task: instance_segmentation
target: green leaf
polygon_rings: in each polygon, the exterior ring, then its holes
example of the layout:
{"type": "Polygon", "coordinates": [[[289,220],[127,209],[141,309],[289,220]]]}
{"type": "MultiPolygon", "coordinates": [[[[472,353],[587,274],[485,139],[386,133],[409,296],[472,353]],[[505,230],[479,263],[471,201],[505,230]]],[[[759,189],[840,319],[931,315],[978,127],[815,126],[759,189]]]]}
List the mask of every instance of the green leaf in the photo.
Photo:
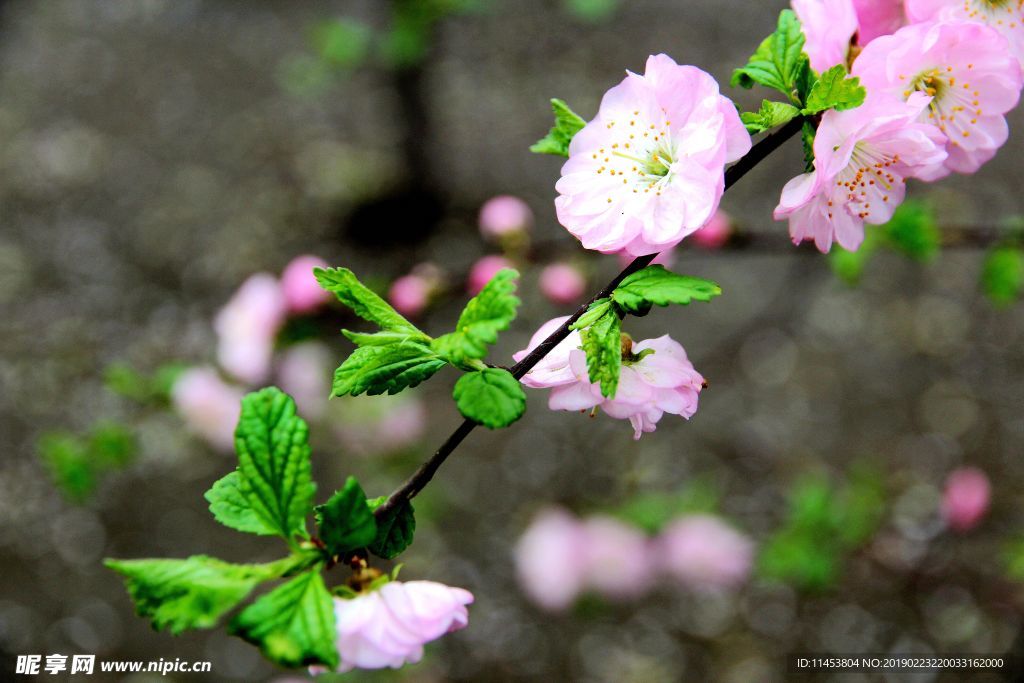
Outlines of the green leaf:
{"type": "Polygon", "coordinates": [[[368,394],[375,395],[385,393],[394,394],[423,382],[445,366],[446,362],[428,347],[418,342],[407,342],[400,344],[363,346],[355,350],[334,373],[333,392],[335,396],[368,394]]]}
{"type": "Polygon", "coordinates": [[[510,269],[503,269],[496,274],[475,297],[470,300],[460,316],[456,331],[433,341],[432,348],[454,365],[463,366],[471,359],[483,359],[487,353],[488,346],[496,342],[500,331],[507,329],[516,315],[516,310],[521,302],[515,295],[517,271],[510,269]]]}
{"type": "Polygon", "coordinates": [[[190,628],[209,628],[215,626],[221,616],[247,597],[258,583],[283,575],[293,564],[291,557],[285,561],[258,565],[254,564],[236,565],[203,555],[198,555],[183,559],[106,560],[104,565],[125,577],[126,587],[139,615],[150,618],[155,629],[167,629],[176,634],[190,628]]]}
{"type": "Polygon", "coordinates": [[[316,517],[321,539],[332,556],[337,556],[366,547],[375,540],[377,532],[376,522],[367,502],[364,492],[357,480],[350,476],[341,490],[337,491],[325,504],[316,507],[316,517]]]}
{"type": "Polygon", "coordinates": [[[361,333],[343,329],[342,334],[351,341],[358,346],[383,346],[395,344],[405,344],[411,342],[421,343],[428,339],[423,336],[400,332],[395,332],[361,333]]]}
{"type": "MultiPolygon", "coordinates": [[[[373,554],[388,560],[393,559],[403,552],[413,541],[416,524],[413,505],[409,501],[405,501],[385,514],[377,516],[377,535],[375,540],[368,548],[373,554]]],[[[387,499],[387,495],[368,501],[370,508],[376,511],[387,499]]]]}
{"type": "Polygon", "coordinates": [[[801,114],[800,110],[791,104],[767,100],[764,100],[758,112],[743,112],[740,117],[748,132],[753,134],[767,131],[789,122],[801,114]]]}
{"type": "Polygon", "coordinates": [[[1004,245],[995,248],[989,252],[984,261],[981,278],[983,291],[993,304],[1004,307],[1012,304],[1018,300],[1024,290],[1024,253],[1019,247],[1012,245],[1004,245]]]}
{"type": "Polygon", "coordinates": [[[350,270],[345,268],[315,268],[313,272],[322,288],[335,294],[340,301],[353,310],[355,314],[366,321],[375,323],[385,331],[400,332],[418,336],[425,339],[428,337],[401,315],[383,299],[360,282],[350,270]]]}
{"type": "Polygon", "coordinates": [[[519,419],[526,410],[526,397],[521,385],[508,370],[497,368],[487,368],[482,370],[464,374],[456,383],[453,393],[457,406],[463,416],[490,429],[507,427],[519,419]]]}
{"type": "Polygon", "coordinates": [[[530,147],[530,151],[536,153],[558,155],[568,157],[569,144],[576,133],[586,125],[586,121],[572,111],[565,102],[559,99],[552,99],[551,103],[555,118],[555,125],[546,136],[530,147]]]}
{"type": "Polygon", "coordinates": [[[592,302],[588,307],[587,311],[574,323],[570,326],[570,330],[576,330],[583,329],[592,325],[605,315],[613,305],[610,297],[605,297],[592,302]]]}
{"type": "Polygon", "coordinates": [[[721,294],[721,289],[717,284],[711,281],[695,277],[679,275],[667,270],[662,265],[652,265],[625,278],[612,294],[612,299],[627,313],[636,313],[651,305],[666,306],[670,304],[685,305],[695,300],[706,302],[721,294]]]}
{"type": "Polygon", "coordinates": [[[239,531],[261,535],[278,535],[278,529],[252,507],[247,496],[242,490],[241,480],[243,475],[236,470],[216,481],[203,497],[210,503],[209,508],[215,519],[223,525],[239,531]]]}
{"type": "Polygon", "coordinates": [[[313,28],[311,41],[318,54],[326,63],[338,68],[355,68],[367,58],[373,36],[372,28],[363,23],[347,19],[331,19],[320,22],[313,28]]]}
{"type": "Polygon", "coordinates": [[[55,484],[66,498],[76,503],[83,503],[94,493],[97,483],[98,473],[90,461],[87,447],[74,435],[62,432],[50,432],[42,435],[37,444],[38,455],[46,467],[55,484]]]}
{"type": "Polygon", "coordinates": [[[855,251],[848,251],[835,243],[827,257],[833,272],[847,285],[853,286],[859,283],[867,264],[871,257],[882,243],[882,233],[878,230],[870,229],[865,231],[865,237],[859,248],[855,251]]]}
{"type": "Polygon", "coordinates": [[[607,309],[604,314],[588,327],[581,330],[582,347],[585,352],[590,382],[599,383],[602,395],[608,398],[613,398],[616,392],[621,368],[622,350],[621,320],[615,307],[613,306],[607,309]]]}
{"type": "Polygon", "coordinates": [[[847,77],[846,68],[842,65],[836,65],[823,73],[811,88],[806,98],[803,114],[815,114],[831,109],[842,111],[858,107],[863,103],[866,96],[866,89],[860,85],[859,78],[855,77],[847,77]]]}
{"type": "Polygon", "coordinates": [[[813,122],[809,119],[805,119],[801,131],[801,140],[804,158],[804,171],[809,173],[814,171],[814,162],[815,158],[814,151],[814,143],[816,135],[816,128],[813,122]]]}
{"type": "Polygon", "coordinates": [[[282,666],[290,668],[320,664],[333,669],[339,664],[335,641],[336,636],[333,600],[318,571],[310,571],[302,574],[261,597],[234,618],[229,628],[232,633],[259,647],[264,656],[282,666]]]}
{"type": "Polygon", "coordinates": [[[274,386],[247,395],[243,400],[240,420],[234,436],[239,462],[239,477],[230,483],[236,484],[241,497],[229,499],[236,502],[243,497],[252,513],[238,513],[234,521],[257,533],[263,533],[268,529],[290,541],[296,536],[308,537],[305,520],[310,511],[316,486],[311,479],[311,462],[307,423],[296,415],[295,401],[274,386]],[[258,524],[253,521],[253,515],[261,520],[258,524]]]}
{"type": "Polygon", "coordinates": [[[910,199],[897,208],[889,222],[882,227],[888,246],[917,261],[926,262],[934,259],[940,251],[941,235],[931,208],[926,202],[910,199]]]}
{"type": "Polygon", "coordinates": [[[799,21],[792,10],[781,11],[776,31],[762,42],[756,51],[750,58],[747,65],[735,70],[731,79],[731,85],[751,88],[756,83],[779,91],[793,99],[801,69],[801,55],[805,41],[799,21]]]}

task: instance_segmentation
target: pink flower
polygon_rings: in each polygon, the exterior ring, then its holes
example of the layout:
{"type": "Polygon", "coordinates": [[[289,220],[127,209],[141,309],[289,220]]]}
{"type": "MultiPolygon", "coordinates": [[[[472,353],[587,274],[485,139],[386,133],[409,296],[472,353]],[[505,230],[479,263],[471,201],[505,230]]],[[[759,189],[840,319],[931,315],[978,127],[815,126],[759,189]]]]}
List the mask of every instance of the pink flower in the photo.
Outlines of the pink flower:
{"type": "MultiPolygon", "coordinates": [[[[599,385],[589,381],[585,354],[581,347],[580,332],[573,332],[557,346],[522,379],[523,384],[533,388],[552,388],[548,407],[553,410],[581,411],[598,407],[613,418],[629,420],[634,429],[634,438],[639,439],[643,432],[654,432],[657,423],[665,413],[678,414],[688,419],[696,412],[699,394],[704,384],[703,377],[693,368],[682,346],[666,335],[634,344],[629,340],[620,373],[618,388],[614,398],[608,400],[602,396],[599,385]]],[[[531,338],[530,345],[512,356],[518,362],[563,323],[567,317],[550,320],[531,338]]]]}
{"type": "Polygon", "coordinates": [[[748,578],[753,563],[754,547],[750,539],[716,517],[708,515],[689,515],[678,519],[668,525],[656,539],[656,550],[660,568],[692,590],[703,590],[737,587],[748,578]]]}
{"type": "Polygon", "coordinates": [[[507,259],[501,256],[489,255],[481,258],[475,262],[471,268],[466,285],[468,292],[472,295],[478,294],[488,282],[502,269],[515,267],[507,259]]]}
{"type": "Polygon", "coordinates": [[[561,611],[572,605],[583,590],[586,571],[586,539],[582,525],[577,518],[560,508],[554,508],[544,511],[535,518],[515,546],[515,562],[519,582],[526,594],[535,604],[549,611],[561,611]]]}
{"type": "Polygon", "coordinates": [[[828,252],[834,239],[847,250],[857,250],[864,237],[864,223],[885,224],[905,197],[905,179],[926,173],[945,159],[944,137],[934,126],[917,122],[930,101],[926,95],[917,92],[907,102],[883,97],[872,98],[859,108],[841,112],[830,110],[824,114],[814,144],[814,171],[794,178],[783,189],[780,203],[773,213],[776,219],[788,218],[793,243],[812,238],[820,251],[828,252]]]}
{"type": "Polygon", "coordinates": [[[432,263],[423,263],[414,267],[410,273],[395,280],[389,289],[387,300],[402,314],[411,317],[417,316],[423,312],[436,292],[440,289],[443,278],[441,270],[432,263]]]}
{"type": "MultiPolygon", "coordinates": [[[[676,260],[676,249],[673,247],[662,250],[652,262],[652,264],[662,265],[670,269],[676,260]]],[[[637,257],[625,251],[621,251],[617,253],[620,265],[623,269],[637,257]]]]}
{"type": "Polygon", "coordinates": [[[862,46],[880,36],[893,33],[906,23],[903,0],[853,0],[853,4],[856,11],[858,24],[857,43],[862,46]]]}
{"type": "Polygon", "coordinates": [[[285,296],[277,280],[269,274],[261,273],[252,276],[244,282],[232,298],[218,314],[214,322],[214,327],[218,335],[218,361],[224,369],[237,378],[250,384],[256,384],[264,380],[269,372],[276,336],[287,315],[285,296]]]}
{"type": "Polygon", "coordinates": [[[823,72],[836,65],[846,65],[851,41],[858,28],[858,21],[852,0],[791,0],[792,7],[801,23],[806,38],[805,51],[810,59],[811,67],[818,72],[823,72]]]}
{"type": "Polygon", "coordinates": [[[481,233],[484,237],[496,241],[501,241],[510,235],[518,233],[528,233],[532,227],[534,219],[532,210],[524,201],[517,197],[509,195],[502,195],[491,198],[481,208],[479,216],[479,225],[481,233]]]}
{"type": "Polygon", "coordinates": [[[313,273],[313,268],[326,268],[328,264],[318,257],[308,255],[295,258],[284,268],[281,278],[281,285],[289,311],[293,313],[307,313],[312,311],[331,300],[332,294],[320,287],[313,273]]]}
{"type": "Polygon", "coordinates": [[[331,393],[332,353],[322,342],[308,341],[289,347],[281,354],[277,364],[276,378],[280,388],[294,398],[299,412],[305,418],[316,419],[324,413],[327,407],[327,400],[331,393]]]}
{"type": "Polygon", "coordinates": [[[225,383],[214,369],[207,367],[190,368],[182,373],[176,381],[171,392],[172,403],[191,431],[219,450],[231,451],[234,443],[234,433],[240,414],[243,391],[238,387],[225,383]]]}
{"type": "Polygon", "coordinates": [[[642,532],[611,517],[595,516],[584,520],[582,528],[585,541],[584,585],[605,598],[618,601],[637,598],[650,587],[653,577],[649,539],[642,532]]]}
{"type": "Polygon", "coordinates": [[[416,395],[409,392],[395,395],[347,397],[330,402],[338,406],[335,423],[340,437],[344,443],[348,452],[365,456],[395,453],[414,444],[421,439],[426,429],[427,415],[423,401],[416,395]]]}
{"type": "Polygon", "coordinates": [[[555,263],[544,268],[540,276],[540,288],[543,294],[552,302],[558,304],[569,304],[578,300],[586,293],[586,279],[576,267],[566,263],[555,263]]]}
{"type": "Polygon", "coordinates": [[[990,482],[987,476],[982,470],[970,467],[956,469],[947,477],[942,506],[942,515],[948,525],[955,531],[964,532],[971,530],[980,522],[989,509],[991,492],[990,482]]]}
{"type": "Polygon", "coordinates": [[[910,21],[916,23],[937,20],[968,20],[981,22],[990,26],[1005,36],[1009,42],[1010,50],[1019,61],[1024,61],[1024,4],[1017,0],[905,0],[906,11],[910,21]]]}
{"type": "Polygon", "coordinates": [[[644,75],[631,74],[604,95],[597,117],[576,134],[569,147],[569,159],[563,166],[555,204],[559,221],[588,248],[610,253],[624,250],[633,255],[656,253],[676,244],[711,219],[724,189],[724,165],[741,157],[750,149],[751,140],[740,121],[735,106],[719,93],[718,85],[710,75],[694,67],[678,65],[665,54],[649,57],[644,75]]]}
{"type": "Polygon", "coordinates": [[[465,628],[468,623],[467,605],[473,602],[474,596],[466,590],[428,581],[399,582],[391,581],[378,588],[348,599],[334,598],[338,653],[341,657],[337,672],[346,672],[356,668],[368,669],[399,668],[405,664],[419,662],[424,655],[423,645],[436,639],[447,633],[465,628]]]}
{"type": "Polygon", "coordinates": [[[693,234],[692,241],[698,246],[707,249],[717,249],[722,247],[729,239],[732,233],[732,226],[730,217],[723,211],[719,210],[706,225],[693,234]]]}
{"type": "Polygon", "coordinates": [[[1004,114],[1017,105],[1023,81],[1020,64],[1011,53],[1005,38],[994,29],[977,22],[941,22],[910,25],[889,36],[881,36],[867,45],[854,63],[853,74],[860,77],[871,98],[885,94],[906,100],[919,91],[931,96],[923,121],[934,123],[948,138],[946,162],[921,178],[932,181],[950,172],[972,173],[994,156],[996,150],[1007,141],[1008,129],[1004,114]]]}

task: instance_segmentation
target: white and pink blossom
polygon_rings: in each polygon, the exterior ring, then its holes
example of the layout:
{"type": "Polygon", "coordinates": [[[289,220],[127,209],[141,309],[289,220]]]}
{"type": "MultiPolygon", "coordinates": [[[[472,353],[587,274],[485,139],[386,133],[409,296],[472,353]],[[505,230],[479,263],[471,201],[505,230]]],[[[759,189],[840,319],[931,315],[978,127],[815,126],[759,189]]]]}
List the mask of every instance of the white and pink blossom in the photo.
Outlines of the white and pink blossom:
{"type": "Polygon", "coordinates": [[[921,93],[930,98],[921,116],[922,121],[935,124],[948,139],[946,160],[929,173],[919,176],[927,180],[934,180],[951,172],[974,173],[1007,141],[1008,131],[1005,114],[1018,103],[1023,80],[1020,65],[1011,52],[1006,39],[995,29],[974,21],[948,21],[909,25],[891,35],[878,38],[865,47],[854,63],[853,72],[868,90],[870,100],[887,96],[906,100],[921,93]]]}
{"type": "Polygon", "coordinates": [[[706,225],[693,234],[692,239],[695,245],[705,249],[719,249],[727,243],[731,236],[733,231],[731,218],[724,211],[719,210],[706,225]]]}
{"type": "Polygon", "coordinates": [[[991,484],[985,472],[975,467],[965,467],[953,471],[947,478],[942,503],[942,515],[949,527],[957,532],[966,532],[977,526],[985,516],[990,506],[991,494],[991,484]]]}
{"type": "MultiPolygon", "coordinates": [[[[599,408],[611,417],[629,420],[634,429],[634,438],[638,440],[643,433],[655,431],[657,423],[665,413],[676,414],[688,419],[696,412],[704,378],[693,368],[682,346],[666,335],[634,344],[624,336],[624,355],[616,395],[610,399],[603,397],[598,384],[590,382],[579,332],[573,332],[521,379],[525,385],[534,388],[550,388],[549,407],[553,410],[582,411],[599,408]]],[[[569,318],[555,318],[542,326],[532,338],[528,347],[514,354],[514,359],[519,361],[569,318]]]]}
{"type": "Polygon", "coordinates": [[[215,318],[214,327],[218,337],[217,358],[223,369],[244,382],[255,385],[266,379],[270,369],[276,336],[287,317],[287,306],[285,296],[277,279],[266,273],[258,273],[247,279],[215,318]]]}
{"type": "Polygon", "coordinates": [[[904,0],[852,0],[857,16],[857,45],[864,46],[879,36],[892,34],[906,23],[906,18],[904,8],[904,0]]]}
{"type": "Polygon", "coordinates": [[[695,514],[677,518],[661,531],[656,540],[655,551],[659,567],[662,572],[678,581],[691,590],[700,590],[733,588],[743,583],[749,577],[754,557],[754,545],[750,539],[717,517],[711,515],[695,514]]]}
{"type": "Polygon", "coordinates": [[[375,589],[368,590],[350,598],[335,597],[334,604],[337,645],[340,661],[337,672],[346,672],[358,668],[365,669],[398,668],[421,661],[424,653],[424,645],[446,634],[466,627],[468,623],[468,606],[475,600],[469,591],[430,581],[391,581],[375,589]]]}
{"type": "Polygon", "coordinates": [[[751,141],[731,101],[720,94],[718,85],[710,75],[692,66],[680,66],[664,54],[649,57],[644,75],[627,72],[626,79],[605,94],[597,116],[575,135],[569,147],[569,159],[563,166],[555,204],[559,221],[587,248],[609,253],[624,251],[635,256],[655,253],[675,245],[705,224],[713,216],[724,190],[724,164],[738,159],[750,149],[751,141]]]}
{"type": "Polygon", "coordinates": [[[289,312],[300,314],[312,312],[332,299],[332,294],[321,287],[317,281],[313,273],[314,268],[325,268],[329,265],[317,256],[305,255],[294,258],[284,269],[281,276],[281,286],[289,312]]]}
{"type": "Polygon", "coordinates": [[[175,382],[171,391],[171,400],[176,410],[185,421],[189,430],[206,441],[217,450],[231,451],[234,443],[234,432],[241,412],[241,403],[244,393],[240,387],[226,383],[212,367],[195,367],[184,371],[175,382]]]}
{"type": "Polygon", "coordinates": [[[1020,0],[905,0],[907,15],[911,22],[918,23],[931,21],[966,20],[984,23],[998,31],[1008,39],[1010,49],[1018,61],[1024,62],[1024,3],[1020,0]]]}
{"type": "Polygon", "coordinates": [[[915,93],[905,102],[895,98],[875,97],[856,109],[839,112],[832,109],[823,115],[814,144],[814,170],[793,179],[786,184],[774,215],[777,220],[788,218],[793,243],[812,239],[820,251],[828,252],[834,240],[847,250],[857,250],[864,237],[864,224],[883,224],[889,221],[895,209],[904,200],[906,179],[927,174],[945,160],[944,137],[936,127],[919,121],[931,98],[922,93],[915,93]]]}
{"type": "Polygon", "coordinates": [[[846,65],[852,40],[858,29],[858,18],[852,0],[791,0],[791,5],[801,24],[806,40],[804,50],[810,59],[811,68],[819,72],[823,72],[836,65],[846,65]]]}
{"type": "Polygon", "coordinates": [[[581,271],[576,267],[568,263],[559,262],[546,266],[540,274],[539,283],[541,291],[548,300],[557,304],[569,304],[578,300],[586,293],[586,279],[581,271]]]}

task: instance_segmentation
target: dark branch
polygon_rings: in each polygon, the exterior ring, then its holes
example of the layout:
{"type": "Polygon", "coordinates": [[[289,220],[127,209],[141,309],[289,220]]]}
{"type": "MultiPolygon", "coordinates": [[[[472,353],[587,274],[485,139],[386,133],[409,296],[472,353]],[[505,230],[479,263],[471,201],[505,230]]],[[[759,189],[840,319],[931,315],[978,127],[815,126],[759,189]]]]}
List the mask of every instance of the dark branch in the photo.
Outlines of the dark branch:
{"type": "MultiPolygon", "coordinates": [[[[475,422],[466,419],[438,449],[433,456],[417,469],[412,476],[389,496],[387,501],[375,510],[378,518],[413,498],[424,488],[447,458],[476,426],[475,422]]],[[[583,315],[592,302],[610,296],[623,279],[647,266],[656,258],[657,253],[637,258],[586,303],[579,307],[570,318],[526,356],[509,370],[517,380],[526,374],[559,343],[569,335],[571,325],[583,315]]],[[[725,171],[724,188],[728,189],[787,140],[800,131],[803,120],[795,119],[774,133],[767,136],[754,145],[749,153],[725,171]]]]}

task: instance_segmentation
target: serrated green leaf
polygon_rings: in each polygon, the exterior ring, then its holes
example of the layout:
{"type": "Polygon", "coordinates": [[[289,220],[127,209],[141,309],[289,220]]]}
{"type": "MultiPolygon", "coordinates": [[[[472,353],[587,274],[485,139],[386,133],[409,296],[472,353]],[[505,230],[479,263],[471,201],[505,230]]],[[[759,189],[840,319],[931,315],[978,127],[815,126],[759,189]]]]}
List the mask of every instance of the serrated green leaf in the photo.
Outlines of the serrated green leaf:
{"type": "Polygon", "coordinates": [[[662,265],[652,265],[625,278],[612,294],[612,299],[627,313],[636,313],[651,305],[666,306],[670,304],[686,305],[692,301],[701,301],[706,302],[721,294],[721,289],[716,283],[701,278],[679,275],[667,270],[662,265]]]}
{"type": "Polygon", "coordinates": [[[803,113],[811,115],[831,109],[842,111],[858,107],[863,103],[866,96],[866,89],[860,85],[859,77],[847,77],[846,68],[842,65],[836,65],[822,74],[812,86],[807,96],[803,113]]]}
{"type": "MultiPolygon", "coordinates": [[[[377,516],[377,535],[375,540],[368,548],[373,554],[388,560],[393,559],[403,552],[413,541],[416,525],[414,510],[411,502],[405,501],[385,514],[377,516]]],[[[375,511],[387,500],[387,496],[382,496],[368,501],[370,508],[375,511]]]]}
{"type": "Polygon", "coordinates": [[[268,564],[231,564],[202,554],[183,559],[106,560],[104,565],[125,577],[126,587],[139,615],[150,618],[155,629],[167,629],[176,634],[191,628],[209,628],[215,626],[221,616],[247,597],[258,583],[281,576],[295,563],[290,559],[268,564]]]}
{"type": "Polygon", "coordinates": [[[753,134],[767,131],[789,122],[801,113],[797,107],[787,103],[764,100],[758,112],[745,112],[741,114],[741,119],[749,133],[753,134]]]}
{"type": "Polygon", "coordinates": [[[235,470],[217,481],[203,496],[210,503],[209,508],[215,519],[222,524],[239,531],[261,535],[275,535],[279,533],[278,528],[258,513],[251,505],[248,497],[243,492],[241,486],[241,472],[235,470]]]}
{"type": "Polygon", "coordinates": [[[985,258],[982,270],[981,281],[983,291],[993,304],[1000,306],[1009,306],[1018,300],[1024,290],[1024,252],[1018,247],[1014,245],[1004,245],[992,249],[985,258]]]}
{"type": "Polygon", "coordinates": [[[232,620],[229,631],[257,646],[268,659],[282,666],[290,668],[312,665],[323,665],[333,669],[338,665],[338,654],[335,643],[336,635],[333,600],[319,572],[311,571],[300,575],[261,597],[232,620]]]}
{"type": "Polygon", "coordinates": [[[353,310],[356,315],[369,322],[373,322],[386,331],[399,332],[426,337],[420,330],[402,316],[382,298],[360,282],[348,268],[315,268],[313,272],[322,288],[335,294],[340,301],[353,310]]]}
{"type": "Polygon", "coordinates": [[[343,329],[342,334],[348,339],[358,346],[384,346],[394,344],[405,344],[411,342],[422,343],[430,340],[424,335],[417,335],[401,332],[395,332],[361,333],[343,329]]]}
{"type": "Polygon", "coordinates": [[[577,330],[587,328],[605,315],[613,305],[610,297],[605,297],[592,302],[588,307],[587,311],[574,323],[570,327],[571,330],[577,330]]]}
{"type": "Polygon", "coordinates": [[[815,158],[814,151],[814,144],[816,133],[816,127],[809,119],[805,119],[801,131],[801,138],[804,160],[804,170],[809,173],[814,171],[814,162],[815,158]]]}
{"type": "Polygon", "coordinates": [[[483,359],[487,353],[488,346],[496,342],[500,331],[507,329],[516,315],[516,311],[521,302],[515,295],[516,286],[515,281],[519,275],[517,271],[510,269],[503,269],[496,274],[475,297],[469,301],[459,318],[456,331],[434,340],[431,346],[436,352],[454,365],[463,366],[471,359],[483,359]]]}
{"type": "Polygon", "coordinates": [[[326,503],[315,508],[320,537],[333,557],[366,547],[376,539],[377,525],[362,488],[356,479],[350,476],[343,487],[332,496],[326,503]]]}
{"type": "Polygon", "coordinates": [[[616,394],[621,368],[622,350],[621,320],[615,307],[609,307],[604,314],[589,326],[581,330],[582,347],[586,355],[588,374],[590,381],[599,384],[602,395],[612,399],[616,394]]]}
{"type": "Polygon", "coordinates": [[[799,21],[792,10],[785,9],[780,14],[776,31],[762,42],[748,61],[747,65],[735,70],[731,79],[731,85],[751,88],[755,83],[778,90],[790,98],[794,97],[801,64],[801,55],[805,41],[799,21]]]}
{"type": "Polygon", "coordinates": [[[355,350],[334,373],[333,395],[338,396],[350,395],[355,396],[365,393],[375,395],[384,393],[395,394],[407,388],[416,386],[430,377],[447,364],[428,347],[418,342],[377,346],[363,346],[355,350]]]}
{"type": "Polygon", "coordinates": [[[905,202],[896,209],[891,219],[881,229],[889,246],[912,259],[923,262],[933,260],[940,252],[941,235],[931,208],[926,202],[910,200],[905,202]]]}
{"type": "Polygon", "coordinates": [[[294,400],[274,386],[247,395],[243,400],[240,420],[235,435],[235,444],[239,460],[237,486],[255,515],[261,518],[262,524],[289,541],[295,537],[308,537],[306,518],[310,512],[316,487],[311,478],[310,447],[308,441],[308,425],[297,415],[294,400]]]}
{"type": "Polygon", "coordinates": [[[459,410],[463,416],[490,429],[496,429],[506,427],[518,420],[526,410],[526,397],[521,385],[509,371],[499,368],[487,368],[482,370],[464,374],[457,382],[454,388],[453,395],[459,410]]]}
{"type": "Polygon", "coordinates": [[[555,124],[546,136],[530,147],[530,151],[536,153],[558,155],[568,157],[568,149],[572,138],[587,124],[584,120],[570,109],[566,103],[559,99],[552,99],[551,103],[555,118],[555,124]]]}

